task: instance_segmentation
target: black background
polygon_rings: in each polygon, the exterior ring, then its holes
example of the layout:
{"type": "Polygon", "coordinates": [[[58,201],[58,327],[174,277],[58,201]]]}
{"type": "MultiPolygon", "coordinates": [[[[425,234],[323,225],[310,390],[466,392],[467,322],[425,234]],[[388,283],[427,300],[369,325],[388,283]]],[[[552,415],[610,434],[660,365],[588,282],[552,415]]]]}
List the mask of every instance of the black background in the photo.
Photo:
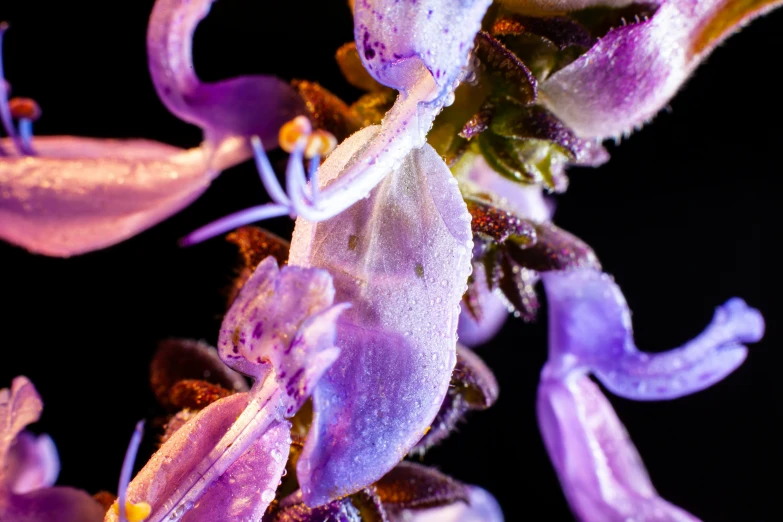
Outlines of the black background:
{"type": "MultiPolygon", "coordinates": [[[[736,294],[762,310],[767,320],[767,337],[752,347],[748,361],[725,381],[697,395],[670,402],[638,403],[610,397],[631,434],[661,495],[707,521],[779,521],[780,424],[780,307],[778,186],[783,114],[778,73],[783,11],[756,22],[716,50],[657,120],[618,146],[610,145],[613,161],[598,170],[572,170],[569,193],[559,198],[556,221],[591,244],[623,289],[632,308],[638,345],[652,351],[675,347],[701,330],[717,305],[736,294]]],[[[199,201],[177,216],[121,245],[73,259],[49,259],[0,243],[0,288],[2,292],[0,386],[22,373],[32,379],[45,401],[44,416],[34,429],[52,434],[63,460],[59,483],[95,490],[115,490],[119,468],[134,422],[157,411],[147,383],[147,364],[158,340],[172,335],[215,341],[224,303],[223,289],[233,275],[234,249],[217,239],[191,249],[178,249],[176,239],[212,219],[265,200],[253,166],[245,164],[225,172],[199,201]]],[[[46,2],[39,0],[1,0],[0,18],[13,24],[5,43],[6,74],[16,94],[37,98],[45,114],[36,129],[39,133],[115,137],[144,137],[186,147],[199,143],[200,131],[174,118],[158,101],[147,73],[144,37],[152,0],[46,2]]],[[[479,484],[497,495],[509,520],[572,520],[536,429],[534,402],[538,374],[546,356],[544,315],[535,326],[511,320],[497,339],[478,352],[496,372],[503,393],[493,410],[475,415],[450,439],[425,459],[463,481],[479,484]]],[[[197,71],[205,81],[249,73],[267,73],[316,80],[350,102],[359,94],[341,78],[332,56],[338,46],[352,38],[350,12],[342,0],[318,1],[219,0],[195,34],[194,52],[197,71]]],[[[284,218],[265,224],[279,233],[289,234],[293,224],[284,218]]]]}

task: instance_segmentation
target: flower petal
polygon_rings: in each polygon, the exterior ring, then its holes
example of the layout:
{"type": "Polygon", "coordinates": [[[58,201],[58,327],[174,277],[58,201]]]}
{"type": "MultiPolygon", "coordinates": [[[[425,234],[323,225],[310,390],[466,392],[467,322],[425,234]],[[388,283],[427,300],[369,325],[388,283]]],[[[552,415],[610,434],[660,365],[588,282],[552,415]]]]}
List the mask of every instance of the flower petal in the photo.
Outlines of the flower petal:
{"type": "MultiPolygon", "coordinates": [[[[148,502],[152,508],[152,515],[165,510],[164,504],[199,465],[208,460],[218,443],[229,430],[251,400],[251,394],[239,393],[213,403],[174,432],[135,477],[128,488],[127,497],[131,503],[148,502]]],[[[260,437],[210,485],[186,514],[182,521],[232,520],[229,515],[263,514],[271,501],[285,466],[290,440],[290,423],[278,422],[270,425],[260,437]]],[[[111,509],[106,515],[106,522],[116,522],[119,516],[111,509]]]]}
{"type": "Polygon", "coordinates": [[[202,128],[207,139],[217,143],[230,136],[259,136],[268,147],[277,145],[277,134],[283,123],[304,112],[304,102],[290,85],[276,77],[259,75],[244,76],[213,83],[202,83],[196,75],[192,60],[192,44],[193,34],[198,24],[208,13],[214,0],[157,0],[150,17],[147,35],[147,48],[150,73],[159,96],[168,109],[180,118],[202,128]]]}
{"type": "Polygon", "coordinates": [[[9,477],[5,477],[6,463],[10,448],[17,437],[27,425],[37,422],[43,409],[43,404],[33,384],[24,376],[14,378],[10,389],[6,388],[0,389],[0,484],[9,477]]]}
{"type": "Polygon", "coordinates": [[[100,504],[84,491],[68,487],[54,487],[33,491],[24,495],[13,496],[6,511],[0,512],[1,519],[16,522],[100,522],[104,520],[105,510],[100,504]]]}
{"type": "Polygon", "coordinates": [[[597,386],[585,375],[578,375],[564,380],[547,378],[545,368],[538,392],[537,408],[540,430],[567,499],[576,517],[583,522],[601,522],[627,520],[641,520],[647,522],[699,522],[696,518],[659,497],[652,485],[638,453],[612,408],[597,386]]]}
{"type": "MultiPolygon", "coordinates": [[[[439,409],[446,392],[454,365],[458,307],[470,268],[471,233],[467,209],[451,173],[432,147],[426,146],[409,154],[366,199],[362,199],[334,219],[315,224],[299,218],[292,241],[289,264],[327,268],[334,276],[337,299],[353,304],[339,319],[337,345],[341,350],[340,357],[318,384],[313,395],[315,418],[297,469],[306,504],[314,507],[334,498],[355,492],[375,481],[396,465],[421,437],[439,409]]],[[[321,170],[330,175],[320,178],[322,188],[341,181],[336,177],[361,157],[360,149],[373,139],[378,127],[370,127],[353,135],[329,157],[321,170]]]]}
{"type": "Polygon", "coordinates": [[[549,78],[541,87],[541,98],[550,110],[578,135],[584,138],[608,138],[623,135],[644,124],[666,105],[694,69],[711,51],[715,46],[745,23],[779,5],[781,1],[761,0],[739,3],[720,0],[664,0],[655,14],[647,20],[637,24],[619,27],[612,30],[584,55],[549,78]]]}
{"type": "Polygon", "coordinates": [[[0,159],[0,238],[40,254],[67,257],[111,246],[149,228],[185,207],[200,195],[221,170],[248,157],[248,148],[239,140],[226,141],[217,151],[204,147],[187,151],[159,143],[145,140],[105,140],[62,136],[58,137],[39,137],[34,140],[38,156],[26,157],[9,157],[0,159]]]}
{"type": "Polygon", "coordinates": [[[746,354],[746,348],[740,343],[758,341],[763,335],[764,323],[759,311],[748,307],[741,299],[733,299],[718,309],[712,322],[702,334],[680,348],[665,353],[655,354],[641,352],[634,346],[630,312],[623,295],[610,276],[594,270],[574,270],[576,271],[542,273],[542,279],[548,296],[550,323],[550,361],[568,355],[576,357],[576,366],[586,366],[615,394],[637,400],[655,400],[675,398],[702,390],[721,380],[741,364],[746,354]]]}
{"type": "Polygon", "coordinates": [[[290,444],[290,424],[285,422],[272,425],[205,493],[194,508],[182,517],[182,522],[232,522],[240,520],[261,520],[269,504],[275,497],[275,492],[287,461],[290,444]]]}
{"type": "Polygon", "coordinates": [[[9,452],[6,464],[8,482],[13,493],[21,495],[36,490],[53,486],[57,479],[60,469],[60,463],[57,450],[51,438],[46,434],[38,436],[26,431],[17,434],[16,439],[9,452]]]}
{"type": "Polygon", "coordinates": [[[579,10],[594,7],[623,7],[631,4],[638,0],[496,0],[503,6],[512,11],[527,14],[537,14],[541,15],[549,13],[560,13],[579,10]]]}
{"type": "Polygon", "coordinates": [[[335,313],[339,314],[341,307],[331,307],[334,300],[334,288],[330,274],[324,270],[285,266],[279,269],[275,259],[270,256],[260,263],[242,289],[226,315],[222,324],[218,344],[219,355],[224,362],[238,371],[257,378],[272,364],[279,379],[286,379],[295,374],[307,371],[306,359],[333,346],[335,313]],[[327,317],[318,315],[328,312],[327,317]]]}
{"type": "Polygon", "coordinates": [[[381,84],[406,92],[419,76],[421,67],[426,68],[442,90],[453,90],[452,85],[467,64],[469,54],[473,48],[475,35],[480,29],[483,16],[492,1],[486,0],[421,0],[414,2],[401,2],[397,0],[366,0],[356,5],[354,16],[354,36],[359,54],[366,69],[381,84]]]}

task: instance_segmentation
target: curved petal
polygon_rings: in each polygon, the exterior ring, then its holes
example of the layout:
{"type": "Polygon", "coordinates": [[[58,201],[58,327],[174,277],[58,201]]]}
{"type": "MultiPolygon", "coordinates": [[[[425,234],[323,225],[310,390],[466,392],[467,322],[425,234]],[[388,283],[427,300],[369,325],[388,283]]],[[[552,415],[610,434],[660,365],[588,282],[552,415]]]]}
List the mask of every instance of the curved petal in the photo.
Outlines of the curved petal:
{"type": "Polygon", "coordinates": [[[492,495],[478,486],[468,486],[469,504],[462,502],[456,502],[448,506],[423,510],[407,510],[400,515],[400,520],[407,522],[504,522],[504,517],[499,505],[492,495]]]}
{"type": "Polygon", "coordinates": [[[6,466],[9,450],[17,437],[27,425],[37,422],[43,409],[43,404],[33,384],[24,375],[14,378],[10,389],[6,388],[0,389],[0,485],[9,477],[5,476],[6,466]]]}
{"type": "Polygon", "coordinates": [[[8,483],[12,492],[20,495],[36,490],[53,486],[57,479],[60,469],[60,463],[57,450],[51,437],[45,434],[38,436],[26,431],[19,433],[9,452],[6,464],[8,483]]]}
{"type": "Polygon", "coordinates": [[[481,320],[476,320],[464,306],[460,313],[457,332],[459,341],[467,347],[474,347],[488,342],[501,330],[509,315],[509,307],[502,297],[487,287],[486,278],[486,271],[481,267],[473,270],[473,285],[481,312],[481,320]]]}
{"type": "Polygon", "coordinates": [[[218,150],[210,150],[206,147],[184,150],[147,140],[106,140],[63,136],[36,138],[35,143],[39,155],[32,157],[9,157],[0,159],[0,237],[36,253],[65,257],[111,246],[155,225],[183,208],[198,197],[222,169],[244,159],[248,154],[245,145],[238,140],[225,141],[218,150]]]}
{"type": "Polygon", "coordinates": [[[574,11],[595,7],[613,7],[617,8],[626,6],[636,2],[638,0],[496,0],[502,5],[511,11],[526,14],[557,14],[565,12],[574,11]]]}
{"type": "Polygon", "coordinates": [[[233,522],[241,520],[261,520],[268,506],[275,497],[275,492],[286,465],[290,446],[290,423],[282,422],[273,425],[209,488],[195,506],[182,518],[182,522],[233,522]]]}
{"type": "Polygon", "coordinates": [[[637,24],[619,27],[612,30],[584,55],[549,78],[540,88],[541,99],[550,110],[582,138],[600,138],[619,137],[644,124],[665,106],[695,68],[711,51],[714,47],[745,23],[779,5],[781,1],[761,0],[739,3],[720,0],[664,0],[655,14],[650,18],[637,24]]]}
{"type": "Polygon", "coordinates": [[[86,492],[68,487],[56,487],[37,490],[24,495],[12,496],[7,510],[1,513],[2,519],[15,522],[100,522],[104,519],[105,509],[86,492]]]}
{"type": "Polygon", "coordinates": [[[234,78],[214,83],[202,83],[196,75],[192,60],[192,38],[197,25],[208,13],[214,0],[157,0],[150,17],[147,35],[147,48],[150,74],[159,97],[170,111],[183,120],[202,127],[207,138],[216,143],[229,136],[259,136],[268,147],[276,146],[280,127],[287,121],[304,112],[304,101],[289,84],[273,76],[252,75],[234,78]]]}
{"type": "Polygon", "coordinates": [[[698,522],[697,518],[660,498],[653,487],[638,453],[608,401],[586,375],[573,375],[565,380],[547,378],[548,368],[544,369],[538,393],[537,406],[539,425],[544,442],[572,510],[581,522],[600,522],[633,520],[643,522],[698,522]]]}
{"type": "MultiPolygon", "coordinates": [[[[129,484],[127,498],[131,503],[146,502],[153,508],[149,520],[159,520],[173,508],[168,501],[178,498],[175,493],[195,470],[200,470],[199,475],[207,471],[203,463],[215,463],[219,458],[219,444],[254,398],[250,393],[238,393],[213,403],[174,432],[129,484]]],[[[286,422],[274,422],[240,454],[200,496],[191,503],[192,509],[179,511],[185,521],[230,520],[229,514],[263,514],[272,500],[286,462],[290,438],[290,424],[286,422]]],[[[110,509],[105,518],[106,522],[116,522],[119,516],[110,509]]]]}
{"type": "Polygon", "coordinates": [[[467,64],[469,55],[473,48],[475,35],[480,30],[483,17],[492,0],[422,0],[411,2],[401,2],[397,0],[365,0],[357,4],[354,13],[354,37],[362,62],[369,73],[380,83],[401,91],[407,91],[417,79],[423,66],[432,75],[441,90],[452,90],[455,82],[467,64]]]}
{"type": "MultiPolygon", "coordinates": [[[[436,414],[445,395],[455,361],[456,328],[460,302],[470,268],[471,235],[469,214],[451,173],[432,147],[427,146],[408,155],[366,199],[362,199],[336,218],[316,224],[299,219],[292,238],[289,264],[326,268],[334,276],[337,299],[353,304],[338,320],[337,344],[342,354],[317,385],[313,395],[315,418],[297,469],[306,504],[316,506],[369,485],[395,466],[422,436],[436,414]]],[[[358,161],[362,147],[372,140],[377,128],[369,127],[352,136],[326,160],[322,170],[331,176],[320,178],[321,186],[328,188],[348,162],[358,161]]]]}
{"type": "Polygon", "coordinates": [[[589,367],[614,394],[637,400],[654,400],[675,398],[702,390],[719,381],[740,365],[746,354],[746,348],[740,343],[758,341],[763,334],[764,323],[759,311],[748,307],[741,299],[733,299],[718,309],[712,322],[702,334],[680,348],[660,354],[641,353],[634,345],[630,312],[624,297],[610,276],[594,270],[575,270],[567,272],[550,272],[541,274],[548,297],[550,324],[550,361],[557,361],[572,356],[577,360],[573,365],[589,367]]]}

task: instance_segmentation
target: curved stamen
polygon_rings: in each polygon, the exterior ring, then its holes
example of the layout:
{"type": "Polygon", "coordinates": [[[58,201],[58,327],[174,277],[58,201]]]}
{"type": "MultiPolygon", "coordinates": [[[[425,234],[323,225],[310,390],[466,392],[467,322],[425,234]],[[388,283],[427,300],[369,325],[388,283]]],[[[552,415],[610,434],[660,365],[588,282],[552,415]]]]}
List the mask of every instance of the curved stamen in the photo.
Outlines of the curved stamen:
{"type": "Polygon", "coordinates": [[[288,205],[270,203],[245,209],[229,215],[200,228],[184,237],[179,242],[181,246],[191,246],[216,236],[230,231],[247,224],[289,214],[290,210],[288,205]]]}
{"type": "Polygon", "coordinates": [[[273,201],[281,205],[290,205],[290,200],[278,181],[276,175],[266,154],[261,141],[259,137],[253,136],[251,139],[251,144],[253,149],[256,166],[265,189],[273,201]]]}
{"type": "Polygon", "coordinates": [[[308,170],[308,174],[311,190],[311,201],[314,206],[318,206],[320,190],[318,176],[318,170],[320,166],[321,157],[318,153],[310,159],[310,164],[308,170]]]}
{"type": "Polygon", "coordinates": [[[142,420],[137,423],[123,461],[118,488],[118,502],[117,506],[119,519],[120,522],[133,522],[143,520],[149,513],[150,507],[147,503],[131,504],[127,503],[127,491],[130,481],[136,457],[143,435],[144,421],[142,420]]]}
{"type": "MultiPolygon", "coordinates": [[[[8,97],[10,89],[8,83],[5,79],[3,64],[3,40],[5,32],[8,30],[9,26],[6,22],[0,22],[0,120],[6,133],[12,141],[20,155],[33,155],[34,152],[30,145],[32,133],[32,126],[30,121],[23,121],[28,118],[23,118],[20,123],[22,136],[21,139],[13,124],[13,114],[10,106],[8,97]]],[[[8,155],[8,154],[0,145],[0,155],[8,155]]]]}

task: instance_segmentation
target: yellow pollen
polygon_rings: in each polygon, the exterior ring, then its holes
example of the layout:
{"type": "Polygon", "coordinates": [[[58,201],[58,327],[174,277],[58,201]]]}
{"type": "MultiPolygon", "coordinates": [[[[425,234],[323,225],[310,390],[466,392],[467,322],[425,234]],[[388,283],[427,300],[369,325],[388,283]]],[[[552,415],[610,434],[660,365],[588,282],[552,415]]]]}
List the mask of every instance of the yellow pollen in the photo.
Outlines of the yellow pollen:
{"type": "Polygon", "coordinates": [[[282,149],[289,153],[293,152],[296,145],[300,140],[308,138],[312,132],[312,127],[309,120],[304,116],[298,116],[283,125],[280,130],[279,135],[279,144],[282,149]]]}
{"type": "Polygon", "coordinates": [[[335,149],[337,145],[337,139],[330,132],[323,130],[315,130],[308,138],[307,144],[304,151],[305,158],[311,158],[317,155],[325,157],[335,149]]]}
{"type": "MultiPolygon", "coordinates": [[[[129,501],[126,501],[126,517],[129,522],[142,522],[151,514],[151,506],[145,502],[141,502],[134,504],[129,501]]],[[[111,508],[119,517],[119,508],[118,501],[115,501],[111,508]]]]}

